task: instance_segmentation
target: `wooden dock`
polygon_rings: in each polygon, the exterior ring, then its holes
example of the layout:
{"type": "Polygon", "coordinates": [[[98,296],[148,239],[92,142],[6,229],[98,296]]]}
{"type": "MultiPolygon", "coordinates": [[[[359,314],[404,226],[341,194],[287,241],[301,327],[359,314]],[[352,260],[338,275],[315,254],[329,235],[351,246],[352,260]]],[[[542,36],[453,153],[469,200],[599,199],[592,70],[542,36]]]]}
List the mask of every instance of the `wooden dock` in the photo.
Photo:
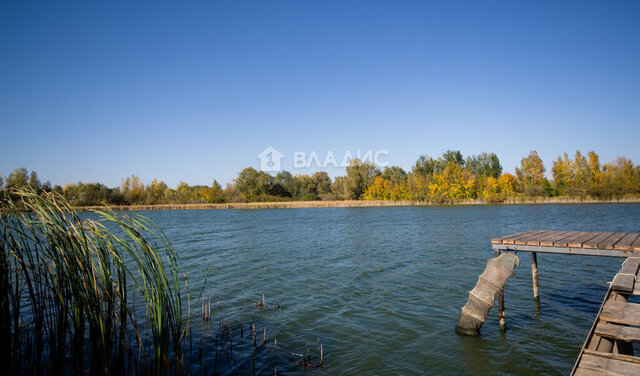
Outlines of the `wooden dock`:
{"type": "Polygon", "coordinates": [[[635,253],[640,254],[640,233],[614,232],[590,232],[533,230],[495,238],[491,240],[494,251],[517,251],[597,256],[620,257],[629,257],[635,253]]]}
{"type": "Polygon", "coordinates": [[[577,376],[608,375],[640,375],[640,357],[634,356],[633,347],[633,342],[640,342],[640,304],[626,302],[631,295],[640,295],[640,284],[639,277],[640,257],[631,257],[626,259],[618,274],[614,278],[574,367],[572,374],[577,376]]]}
{"type": "MultiPolygon", "coordinates": [[[[534,297],[539,303],[537,253],[548,253],[626,258],[612,282],[571,374],[581,376],[612,375],[640,375],[640,357],[633,356],[633,342],[640,342],[640,304],[628,302],[627,299],[633,295],[640,295],[640,233],[614,232],[589,232],[530,230],[497,238],[490,240],[496,256],[503,252],[532,252],[532,272],[534,297]]],[[[501,328],[506,328],[504,322],[504,301],[502,295],[499,299],[499,313],[501,328]]]]}

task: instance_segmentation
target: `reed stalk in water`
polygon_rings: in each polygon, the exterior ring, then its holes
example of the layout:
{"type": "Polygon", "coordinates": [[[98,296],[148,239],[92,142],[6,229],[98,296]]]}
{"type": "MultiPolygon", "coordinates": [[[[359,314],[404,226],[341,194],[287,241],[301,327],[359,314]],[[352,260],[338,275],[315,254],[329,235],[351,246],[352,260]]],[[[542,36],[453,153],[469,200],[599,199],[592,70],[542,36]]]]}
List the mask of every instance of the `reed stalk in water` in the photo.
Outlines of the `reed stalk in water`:
{"type": "Polygon", "coordinates": [[[180,271],[178,256],[166,236],[143,216],[125,216],[108,210],[96,211],[98,219],[81,219],[61,196],[50,193],[39,194],[23,189],[0,203],[0,362],[8,373],[58,374],[69,368],[73,373],[116,374],[139,372],[160,374],[179,372],[183,369],[184,354],[191,310],[189,306],[185,315],[183,304],[191,305],[184,273],[180,271]],[[135,294],[142,298],[147,319],[139,323],[134,302],[135,294]],[[144,338],[149,331],[150,338],[144,338]]]}

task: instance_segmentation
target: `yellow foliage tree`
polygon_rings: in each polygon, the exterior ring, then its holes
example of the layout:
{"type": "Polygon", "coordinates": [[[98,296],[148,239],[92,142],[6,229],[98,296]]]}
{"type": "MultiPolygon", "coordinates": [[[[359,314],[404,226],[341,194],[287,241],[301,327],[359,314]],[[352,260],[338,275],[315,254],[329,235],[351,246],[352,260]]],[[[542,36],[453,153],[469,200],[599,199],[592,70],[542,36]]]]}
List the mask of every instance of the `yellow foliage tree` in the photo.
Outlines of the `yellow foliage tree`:
{"type": "Polygon", "coordinates": [[[433,176],[433,181],[429,186],[430,196],[432,200],[442,202],[463,199],[471,199],[476,198],[477,188],[477,183],[475,178],[471,172],[464,170],[462,166],[453,162],[449,162],[441,173],[435,173],[433,176]]]}

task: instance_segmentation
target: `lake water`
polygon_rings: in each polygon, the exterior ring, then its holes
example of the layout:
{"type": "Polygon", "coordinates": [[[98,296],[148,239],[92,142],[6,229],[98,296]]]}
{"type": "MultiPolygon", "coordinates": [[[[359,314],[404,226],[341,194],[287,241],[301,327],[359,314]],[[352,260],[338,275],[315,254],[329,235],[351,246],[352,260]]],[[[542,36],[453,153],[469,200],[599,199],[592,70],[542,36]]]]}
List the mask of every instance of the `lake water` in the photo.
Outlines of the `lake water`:
{"type": "MultiPolygon", "coordinates": [[[[460,311],[492,253],[490,238],[531,229],[598,231],[640,231],[640,204],[553,205],[345,208],[249,210],[207,210],[142,212],[164,230],[180,254],[192,291],[202,284],[206,267],[210,267],[206,294],[213,294],[214,307],[212,322],[227,320],[237,333],[239,322],[243,321],[245,339],[250,318],[257,324],[260,342],[263,327],[268,327],[268,344],[254,353],[238,339],[233,339],[237,354],[227,367],[220,368],[219,373],[250,373],[249,361],[258,357],[257,374],[274,374],[277,365],[279,374],[377,375],[442,374],[469,375],[512,375],[569,374],[606,291],[607,283],[620,267],[622,259],[540,254],[538,258],[541,301],[541,313],[537,316],[531,288],[530,253],[519,253],[521,264],[506,285],[505,297],[508,331],[502,336],[498,327],[497,308],[493,308],[479,338],[458,336],[454,329],[460,318],[460,311]],[[322,368],[309,369],[279,360],[275,353],[304,352],[308,339],[314,355],[317,337],[324,346],[324,363],[322,368]],[[275,299],[283,308],[276,312],[268,309],[263,313],[252,303],[262,299],[264,293],[269,306],[275,299]],[[278,345],[276,352],[271,345],[276,337],[278,345]]],[[[211,360],[213,353],[210,346],[204,357],[211,360]]]]}

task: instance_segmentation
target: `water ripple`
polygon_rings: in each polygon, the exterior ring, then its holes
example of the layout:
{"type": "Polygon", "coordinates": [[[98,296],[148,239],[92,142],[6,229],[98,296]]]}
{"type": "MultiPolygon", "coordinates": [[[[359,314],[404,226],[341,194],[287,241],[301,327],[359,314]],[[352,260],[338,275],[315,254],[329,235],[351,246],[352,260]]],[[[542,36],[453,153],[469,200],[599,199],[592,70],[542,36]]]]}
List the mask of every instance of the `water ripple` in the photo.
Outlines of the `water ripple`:
{"type": "MultiPolygon", "coordinates": [[[[531,205],[509,206],[299,209],[244,211],[239,210],[165,211],[143,213],[163,228],[178,250],[190,280],[191,291],[197,291],[209,266],[209,286],[206,290],[221,307],[214,316],[236,322],[249,319],[260,320],[277,334],[279,344],[302,352],[305,342],[319,337],[325,346],[325,367],[310,372],[314,374],[344,375],[369,374],[375,375],[440,374],[480,375],[513,375],[566,374],[570,371],[606,290],[606,279],[611,278],[620,266],[620,259],[539,254],[541,305],[538,313],[532,298],[529,254],[520,253],[521,265],[507,284],[505,295],[508,331],[504,336],[499,334],[497,312],[492,310],[479,338],[459,337],[453,330],[460,317],[460,310],[492,252],[489,241],[492,237],[530,229],[563,229],[589,231],[631,231],[640,228],[640,204],[606,204],[601,205],[531,205]],[[263,295],[270,301],[277,300],[284,308],[276,314],[262,314],[251,304],[263,295]]],[[[243,359],[233,372],[245,373],[249,359],[243,359]]],[[[268,362],[263,365],[263,374],[273,374],[268,362]]]]}

